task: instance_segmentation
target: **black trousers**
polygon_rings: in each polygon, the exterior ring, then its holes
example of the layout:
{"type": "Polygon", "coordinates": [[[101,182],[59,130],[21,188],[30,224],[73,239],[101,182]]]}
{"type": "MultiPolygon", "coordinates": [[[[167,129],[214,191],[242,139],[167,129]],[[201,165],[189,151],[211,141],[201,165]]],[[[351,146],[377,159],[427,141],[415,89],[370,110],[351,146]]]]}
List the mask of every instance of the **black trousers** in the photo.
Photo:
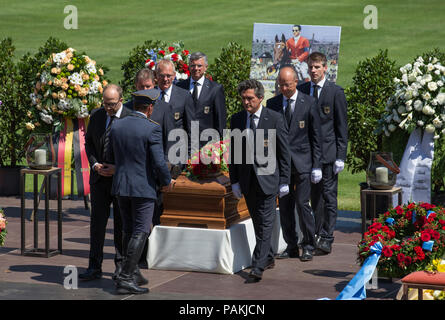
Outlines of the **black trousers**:
{"type": "Polygon", "coordinates": [[[274,259],[274,254],[271,243],[272,234],[274,226],[276,211],[276,194],[268,195],[264,194],[261,189],[255,174],[252,172],[251,177],[250,188],[247,194],[244,194],[247,206],[253,223],[256,241],[256,244],[253,252],[252,261],[252,266],[263,270],[270,260],[274,259]]]}
{"type": "Polygon", "coordinates": [[[89,264],[89,268],[94,269],[101,269],[103,258],[103,251],[106,229],[106,227],[110,213],[111,203],[113,206],[113,213],[115,257],[114,259],[115,264],[122,262],[122,222],[117,199],[111,195],[112,178],[101,177],[97,183],[91,185],[91,208],[90,231],[90,243],[89,264]]]}
{"type": "Polygon", "coordinates": [[[155,203],[154,199],[135,197],[118,196],[118,198],[123,226],[123,231],[127,234],[132,234],[143,233],[150,234],[154,207],[155,203]]]}
{"type": "Polygon", "coordinates": [[[289,194],[279,199],[280,217],[283,237],[287,244],[287,249],[292,250],[296,249],[298,244],[298,235],[296,231],[296,225],[295,206],[297,209],[300,229],[302,233],[303,237],[301,244],[303,249],[314,250],[315,248],[315,222],[311,207],[309,203],[311,188],[310,174],[306,173],[302,174],[296,173],[292,173],[289,187],[290,191],[289,194]]]}
{"type": "Polygon", "coordinates": [[[316,225],[316,234],[320,236],[321,238],[330,242],[334,242],[334,232],[337,216],[337,202],[338,180],[338,174],[333,174],[333,164],[322,164],[322,180],[317,184],[312,184],[311,199],[311,203],[314,210],[316,225]]]}

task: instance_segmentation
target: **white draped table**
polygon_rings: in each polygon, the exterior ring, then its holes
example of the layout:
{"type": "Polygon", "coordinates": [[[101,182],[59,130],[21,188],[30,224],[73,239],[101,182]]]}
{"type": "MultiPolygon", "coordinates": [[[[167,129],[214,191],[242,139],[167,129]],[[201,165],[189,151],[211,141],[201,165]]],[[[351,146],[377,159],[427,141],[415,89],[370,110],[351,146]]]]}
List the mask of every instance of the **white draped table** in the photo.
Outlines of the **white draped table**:
{"type": "MultiPolygon", "coordinates": [[[[183,227],[155,226],[149,238],[148,255],[148,268],[153,269],[209,272],[213,273],[232,274],[245,269],[251,265],[251,258],[255,245],[255,237],[252,220],[250,218],[223,230],[183,227]]],[[[286,244],[283,238],[280,226],[279,211],[277,210],[276,218],[272,238],[272,246],[275,253],[280,253],[285,250],[286,244]]]]}

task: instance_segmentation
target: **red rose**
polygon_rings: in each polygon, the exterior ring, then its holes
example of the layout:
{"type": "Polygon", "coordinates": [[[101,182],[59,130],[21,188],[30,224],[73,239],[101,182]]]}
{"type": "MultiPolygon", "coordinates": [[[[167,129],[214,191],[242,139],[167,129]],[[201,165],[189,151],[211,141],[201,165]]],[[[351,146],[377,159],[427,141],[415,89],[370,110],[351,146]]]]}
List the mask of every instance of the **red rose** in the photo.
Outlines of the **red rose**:
{"type": "Polygon", "coordinates": [[[444,225],[445,224],[445,220],[439,219],[439,223],[442,225],[444,225]]]}
{"type": "Polygon", "coordinates": [[[383,226],[382,229],[383,232],[388,233],[390,231],[389,227],[385,226],[383,226]]]}
{"type": "Polygon", "coordinates": [[[391,230],[388,232],[389,239],[390,237],[391,239],[395,237],[395,231],[391,230]]]}
{"type": "Polygon", "coordinates": [[[178,60],[178,56],[176,53],[172,55],[172,59],[173,61],[177,61],[178,60]]]}
{"type": "Polygon", "coordinates": [[[431,235],[427,232],[423,231],[425,232],[422,232],[421,236],[421,240],[424,242],[426,242],[430,240],[431,240],[431,235]]]}
{"type": "Polygon", "coordinates": [[[370,250],[369,247],[364,247],[362,250],[362,252],[368,252],[370,250]]]}
{"type": "Polygon", "coordinates": [[[374,235],[373,237],[372,235],[372,239],[376,242],[380,241],[380,237],[378,235],[374,235]]]}
{"type": "Polygon", "coordinates": [[[412,218],[412,211],[407,211],[405,215],[405,218],[409,220],[413,219],[412,218]]]}
{"type": "Polygon", "coordinates": [[[399,215],[403,214],[403,210],[400,206],[399,204],[396,208],[395,206],[395,209],[398,215],[399,213],[399,215]]]}
{"type": "Polygon", "coordinates": [[[440,239],[440,233],[434,230],[433,229],[431,236],[432,234],[432,237],[436,240],[440,239]]]}
{"type": "Polygon", "coordinates": [[[165,51],[164,50],[160,50],[158,53],[163,56],[165,55],[165,51]]]}
{"type": "Polygon", "coordinates": [[[382,250],[383,253],[385,257],[391,257],[393,255],[393,251],[387,246],[384,246],[382,250]]]}
{"type": "Polygon", "coordinates": [[[378,232],[379,231],[375,228],[370,228],[369,232],[372,234],[374,234],[378,232]]]}
{"type": "Polygon", "coordinates": [[[171,46],[168,48],[169,52],[173,52],[174,51],[174,47],[171,46]]]}
{"type": "Polygon", "coordinates": [[[381,229],[382,225],[381,223],[377,222],[374,223],[369,227],[374,228],[378,230],[381,229]]]}
{"type": "Polygon", "coordinates": [[[407,266],[411,264],[412,262],[412,258],[410,256],[406,256],[405,259],[405,261],[404,261],[407,266]]]}
{"type": "Polygon", "coordinates": [[[411,210],[411,209],[415,208],[415,203],[411,203],[406,207],[411,210]]]}
{"type": "Polygon", "coordinates": [[[183,55],[187,56],[189,53],[189,51],[188,50],[184,50],[182,51],[183,55]]]}
{"type": "Polygon", "coordinates": [[[396,245],[392,245],[391,248],[392,250],[397,251],[401,250],[401,247],[399,245],[395,244],[396,245]]]}
{"type": "Polygon", "coordinates": [[[153,68],[155,66],[155,62],[152,61],[149,65],[149,68],[153,68]]]}
{"type": "Polygon", "coordinates": [[[397,260],[400,262],[404,262],[406,257],[405,256],[403,253],[399,253],[397,256],[397,260]]]}

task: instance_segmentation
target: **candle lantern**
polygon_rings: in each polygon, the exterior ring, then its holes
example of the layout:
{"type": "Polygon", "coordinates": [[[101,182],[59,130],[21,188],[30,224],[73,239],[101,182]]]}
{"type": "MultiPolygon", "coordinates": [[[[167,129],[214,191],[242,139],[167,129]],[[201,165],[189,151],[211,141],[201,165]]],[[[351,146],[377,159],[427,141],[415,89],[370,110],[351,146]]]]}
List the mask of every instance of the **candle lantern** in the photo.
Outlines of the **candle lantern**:
{"type": "Polygon", "coordinates": [[[391,189],[395,184],[397,175],[400,171],[398,167],[395,163],[392,158],[392,152],[371,152],[370,160],[366,174],[367,176],[367,182],[370,187],[374,189],[391,189]]]}
{"type": "Polygon", "coordinates": [[[26,158],[28,166],[33,169],[39,169],[44,170],[49,169],[53,167],[55,163],[55,153],[53,144],[51,134],[33,134],[30,138],[25,146],[26,158]]]}

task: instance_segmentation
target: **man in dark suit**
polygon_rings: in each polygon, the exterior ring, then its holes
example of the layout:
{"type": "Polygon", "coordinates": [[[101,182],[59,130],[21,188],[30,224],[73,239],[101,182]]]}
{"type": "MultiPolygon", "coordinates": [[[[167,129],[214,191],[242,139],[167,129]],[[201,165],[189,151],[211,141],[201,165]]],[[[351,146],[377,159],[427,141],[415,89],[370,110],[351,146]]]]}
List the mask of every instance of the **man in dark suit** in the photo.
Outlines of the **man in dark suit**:
{"type": "Polygon", "coordinates": [[[90,243],[89,263],[87,271],[79,275],[79,278],[83,280],[91,280],[101,278],[102,274],[103,249],[107,222],[110,215],[110,207],[113,203],[114,241],[116,253],[115,258],[116,271],[114,277],[118,274],[121,267],[122,259],[122,224],[119,212],[119,206],[116,198],[111,195],[111,188],[113,179],[112,168],[106,161],[104,151],[104,146],[107,142],[107,129],[115,122],[131,113],[132,111],[122,106],[122,90],[118,85],[110,84],[103,90],[103,107],[92,111],[87,131],[85,141],[85,146],[90,166],[91,210],[90,243]]]}
{"type": "Polygon", "coordinates": [[[308,59],[309,70],[311,81],[298,86],[298,90],[315,97],[317,101],[317,106],[321,121],[321,128],[323,137],[322,150],[322,160],[321,158],[323,176],[322,181],[312,185],[311,198],[312,207],[314,208],[316,224],[317,243],[317,247],[321,253],[327,254],[331,252],[337,215],[337,201],[338,173],[344,169],[344,162],[346,158],[348,137],[347,112],[347,103],[344,91],[341,87],[327,80],[325,77],[327,70],[327,60],[324,54],[317,52],[313,52],[308,59]]]}
{"type": "MultiPolygon", "coordinates": [[[[221,139],[223,139],[223,131],[226,127],[226,110],[224,89],[222,85],[208,79],[205,75],[208,64],[207,56],[201,52],[196,52],[191,54],[190,59],[190,65],[191,77],[186,80],[183,80],[177,83],[177,86],[189,91],[191,94],[194,101],[194,109],[196,121],[199,121],[199,134],[206,129],[210,128],[217,130],[221,139]]],[[[208,141],[200,141],[200,148],[204,146],[208,141]]]]}
{"type": "Polygon", "coordinates": [[[124,239],[128,239],[128,243],[124,243],[124,252],[125,257],[122,269],[116,280],[117,292],[123,294],[140,294],[149,292],[148,288],[139,287],[134,275],[139,260],[146,241],[150,233],[154,206],[157,197],[156,188],[155,173],[161,185],[170,187],[174,184],[163,156],[162,135],[160,125],[149,119],[153,109],[153,105],[159,95],[159,90],[153,89],[134,92],[133,94],[135,101],[135,111],[112,127],[110,137],[111,144],[110,157],[115,163],[115,174],[112,187],[112,194],[117,196],[122,214],[124,239]]]}
{"type": "Polygon", "coordinates": [[[249,274],[249,278],[255,281],[261,280],[263,271],[274,266],[274,254],[271,245],[271,239],[276,213],[276,195],[284,196],[289,192],[290,172],[290,156],[288,145],[287,131],[284,125],[282,115],[270,109],[262,107],[261,103],[264,97],[264,88],[258,80],[247,80],[239,83],[238,90],[245,110],[233,115],[231,119],[231,146],[229,170],[233,194],[238,198],[245,197],[247,206],[254,225],[256,244],[252,258],[252,268],[249,274]],[[244,136],[241,140],[234,137],[242,130],[244,136]],[[266,162],[262,157],[267,154],[266,162]]]}
{"type": "Polygon", "coordinates": [[[279,199],[280,217],[284,240],[287,244],[287,248],[278,258],[294,258],[299,257],[298,238],[296,231],[295,207],[299,217],[299,223],[303,236],[301,245],[303,249],[301,261],[311,261],[315,250],[315,222],[309,202],[310,196],[311,180],[318,183],[321,179],[321,138],[320,121],[314,98],[297,91],[298,76],[293,66],[281,67],[277,80],[281,93],[267,101],[267,107],[281,113],[288,129],[288,142],[292,159],[291,172],[290,194],[279,199]]]}
{"type": "MultiPolygon", "coordinates": [[[[177,155],[182,158],[184,166],[185,165],[190,154],[191,122],[195,120],[194,104],[193,99],[189,92],[173,84],[176,74],[175,67],[172,61],[166,59],[162,59],[156,63],[156,71],[157,85],[161,93],[159,99],[168,103],[172,106],[172,111],[175,124],[175,128],[183,129],[187,132],[188,142],[187,150],[189,154],[185,155],[177,155]]],[[[167,146],[168,150],[172,145],[176,144],[176,141],[168,141],[167,146]]]]}

